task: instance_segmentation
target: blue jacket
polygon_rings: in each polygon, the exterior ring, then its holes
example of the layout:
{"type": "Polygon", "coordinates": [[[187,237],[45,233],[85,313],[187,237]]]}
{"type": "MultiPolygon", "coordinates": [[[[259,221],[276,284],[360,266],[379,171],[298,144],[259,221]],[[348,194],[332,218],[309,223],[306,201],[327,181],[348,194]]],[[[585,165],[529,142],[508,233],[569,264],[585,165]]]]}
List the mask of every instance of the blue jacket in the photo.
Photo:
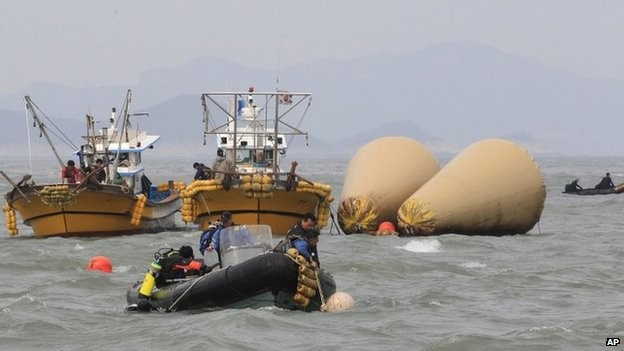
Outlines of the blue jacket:
{"type": "Polygon", "coordinates": [[[218,251],[219,249],[219,241],[220,233],[223,228],[222,224],[218,224],[215,228],[210,228],[202,233],[201,238],[200,236],[199,250],[203,256],[206,249],[212,244],[213,248],[218,251]]]}
{"type": "Polygon", "coordinates": [[[320,268],[320,264],[318,256],[317,247],[311,247],[306,239],[296,237],[292,243],[299,253],[304,256],[308,260],[316,262],[320,268]]]}

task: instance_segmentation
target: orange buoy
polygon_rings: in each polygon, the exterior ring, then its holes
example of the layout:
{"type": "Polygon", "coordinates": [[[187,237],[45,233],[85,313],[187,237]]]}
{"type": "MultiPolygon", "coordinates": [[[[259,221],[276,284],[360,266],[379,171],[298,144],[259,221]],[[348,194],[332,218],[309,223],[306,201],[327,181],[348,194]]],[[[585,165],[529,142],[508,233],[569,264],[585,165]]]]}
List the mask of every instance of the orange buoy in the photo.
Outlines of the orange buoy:
{"type": "Polygon", "coordinates": [[[96,256],[92,258],[91,259],[87,267],[88,270],[91,271],[98,270],[103,272],[110,273],[112,272],[112,264],[109,258],[104,256],[96,256]]]}
{"type": "Polygon", "coordinates": [[[381,223],[380,224],[377,230],[374,234],[378,236],[398,235],[398,233],[395,226],[392,222],[386,221],[385,221],[381,223]]]}
{"type": "Polygon", "coordinates": [[[396,232],[396,229],[393,223],[388,221],[386,221],[379,224],[378,231],[396,232]]]}

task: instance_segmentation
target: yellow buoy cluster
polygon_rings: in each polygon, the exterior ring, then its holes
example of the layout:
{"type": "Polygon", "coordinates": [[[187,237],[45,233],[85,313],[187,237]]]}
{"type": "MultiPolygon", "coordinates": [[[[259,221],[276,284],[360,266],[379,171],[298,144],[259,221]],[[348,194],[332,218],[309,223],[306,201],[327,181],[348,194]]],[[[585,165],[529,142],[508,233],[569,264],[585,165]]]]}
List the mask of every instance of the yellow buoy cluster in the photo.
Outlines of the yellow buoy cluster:
{"type": "Polygon", "coordinates": [[[223,189],[223,181],[220,179],[212,179],[208,180],[196,180],[180,191],[180,196],[183,202],[181,211],[182,219],[185,223],[193,223],[197,216],[197,207],[194,198],[198,192],[205,191],[215,191],[223,189]]]}
{"type": "Polygon", "coordinates": [[[340,203],[338,207],[338,221],[342,229],[346,234],[355,233],[372,233],[376,232],[378,225],[385,221],[395,222],[397,210],[405,200],[439,171],[441,166],[433,154],[422,144],[415,140],[405,137],[383,137],[372,141],[360,148],[350,161],[345,176],[340,203]]]}
{"type": "Polygon", "coordinates": [[[290,248],[287,252],[288,255],[292,257],[299,266],[298,282],[296,292],[293,297],[293,299],[297,305],[303,308],[307,307],[313,297],[316,296],[317,288],[316,267],[312,266],[296,249],[290,248]]]}
{"type": "Polygon", "coordinates": [[[169,182],[161,183],[163,184],[158,185],[157,190],[159,192],[164,192],[172,190],[180,191],[186,187],[185,183],[181,181],[171,181],[173,188],[174,189],[170,189],[170,186],[169,182]]]}
{"type": "Polygon", "coordinates": [[[133,225],[137,226],[140,224],[143,211],[144,211],[145,204],[147,200],[147,198],[144,194],[140,194],[137,196],[137,200],[135,205],[130,223],[133,225]]]}
{"type": "Polygon", "coordinates": [[[58,184],[60,185],[48,185],[43,188],[38,194],[39,194],[43,203],[50,206],[64,207],[70,205],[74,202],[75,197],[70,193],[68,185],[58,184]]]}
{"type": "Polygon", "coordinates": [[[273,195],[273,186],[274,182],[272,177],[268,175],[260,173],[256,173],[252,175],[244,175],[241,180],[241,189],[243,189],[245,196],[249,198],[271,198],[273,195]]]}
{"type": "Polygon", "coordinates": [[[16,215],[15,210],[12,208],[7,204],[3,207],[5,218],[6,227],[10,235],[13,236],[18,234],[16,215]]]}
{"type": "Polygon", "coordinates": [[[373,201],[366,197],[351,197],[342,201],[338,209],[339,224],[345,233],[364,233],[371,232],[377,228],[378,215],[378,207],[374,205],[373,201]]]}
{"type": "Polygon", "coordinates": [[[197,210],[195,204],[194,205],[195,200],[193,198],[189,197],[183,197],[182,200],[182,207],[181,212],[182,220],[186,223],[193,223],[196,218],[197,214],[197,210]]]}
{"type": "Polygon", "coordinates": [[[300,192],[305,192],[317,194],[323,201],[321,201],[318,208],[317,219],[317,225],[322,228],[326,226],[329,221],[330,213],[330,204],[334,201],[334,197],[331,193],[332,190],[330,184],[315,183],[317,182],[311,183],[303,180],[299,180],[296,187],[295,191],[300,192]]]}
{"type": "Polygon", "coordinates": [[[402,204],[397,213],[399,232],[404,235],[427,235],[451,233],[485,235],[498,235],[526,233],[539,221],[544,205],[546,195],[544,178],[536,162],[525,149],[514,143],[503,139],[488,139],[473,144],[452,159],[445,167],[414,193],[402,204]]]}

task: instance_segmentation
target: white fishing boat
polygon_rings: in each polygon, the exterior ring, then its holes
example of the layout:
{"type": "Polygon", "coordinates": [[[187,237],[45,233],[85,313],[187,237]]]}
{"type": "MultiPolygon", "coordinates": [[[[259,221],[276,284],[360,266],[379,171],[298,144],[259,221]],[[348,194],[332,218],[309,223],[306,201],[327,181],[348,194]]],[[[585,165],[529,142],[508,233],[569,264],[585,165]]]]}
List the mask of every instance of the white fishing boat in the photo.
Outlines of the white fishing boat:
{"type": "MultiPolygon", "coordinates": [[[[132,94],[129,89],[119,116],[114,108],[110,121],[110,126],[103,128],[96,133],[94,117],[87,115],[87,135],[82,137],[87,141],[73,153],[78,156],[83,176],[81,181],[70,184],[57,183],[35,184],[36,177],[27,175],[17,184],[2,172],[3,177],[13,185],[13,189],[4,196],[6,202],[4,209],[8,231],[12,235],[18,235],[16,211],[26,225],[31,226],[35,237],[111,235],[133,234],[162,231],[175,228],[175,213],[181,209],[179,190],[185,186],[180,182],[169,181],[157,187],[146,177],[141,154],[148,149],[152,149],[160,137],[152,135],[131,126],[130,119],[141,114],[128,113],[132,94]],[[97,159],[103,160],[101,168],[95,167],[97,159]]],[[[40,110],[27,95],[24,99],[28,111],[32,117],[35,125],[47,139],[61,167],[65,166],[48,135],[46,126],[39,117],[40,110]]]]}
{"type": "Polygon", "coordinates": [[[329,205],[334,199],[329,185],[312,181],[297,173],[297,162],[292,162],[286,170],[282,169],[281,161],[287,152],[287,137],[308,135],[298,128],[311,106],[311,93],[282,91],[268,92],[255,92],[253,88],[243,92],[215,92],[202,94],[203,120],[205,125],[204,144],[207,136],[215,136],[216,147],[210,155],[216,155],[219,148],[223,153],[223,159],[211,169],[212,179],[194,181],[182,193],[183,202],[182,217],[186,223],[197,223],[203,231],[225,211],[231,212],[238,224],[268,224],[275,235],[284,235],[305,213],[313,213],[317,218],[317,227],[325,227],[331,214],[329,205]]]}

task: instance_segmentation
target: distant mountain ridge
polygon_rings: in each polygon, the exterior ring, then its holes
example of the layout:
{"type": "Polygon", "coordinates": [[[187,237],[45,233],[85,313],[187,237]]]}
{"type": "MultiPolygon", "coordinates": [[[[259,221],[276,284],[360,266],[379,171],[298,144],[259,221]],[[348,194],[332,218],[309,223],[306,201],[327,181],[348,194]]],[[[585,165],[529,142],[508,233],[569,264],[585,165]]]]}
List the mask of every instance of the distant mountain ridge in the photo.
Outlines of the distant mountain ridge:
{"type": "MultiPolygon", "coordinates": [[[[385,135],[402,135],[414,138],[438,153],[456,153],[472,143],[485,138],[504,137],[520,143],[532,152],[546,154],[618,155],[624,141],[618,134],[624,125],[623,83],[618,81],[589,79],[561,70],[546,67],[533,60],[508,54],[496,49],[471,42],[455,42],[436,45],[407,54],[382,54],[343,61],[322,60],[286,68],[279,72],[279,88],[311,92],[313,96],[312,108],[302,127],[310,133],[310,145],[307,149],[326,154],[350,155],[366,142],[385,135]],[[605,140],[609,141],[610,148],[604,151],[605,140]]],[[[83,115],[88,112],[103,120],[107,118],[113,106],[120,107],[127,89],[133,89],[133,110],[150,112],[150,117],[140,121],[141,128],[162,136],[161,144],[167,153],[213,153],[214,143],[208,140],[204,150],[202,132],[200,93],[209,91],[246,90],[250,85],[259,90],[275,90],[276,72],[249,68],[229,61],[204,57],[194,59],[180,67],[149,70],[142,73],[137,84],[129,86],[69,87],[52,83],[38,83],[13,94],[0,96],[0,117],[10,128],[0,130],[0,146],[5,149],[20,140],[19,131],[24,129],[22,95],[29,94],[48,115],[56,118],[79,121],[77,129],[84,129],[83,115]]],[[[304,141],[294,141],[291,149],[295,154],[304,141]]]]}

